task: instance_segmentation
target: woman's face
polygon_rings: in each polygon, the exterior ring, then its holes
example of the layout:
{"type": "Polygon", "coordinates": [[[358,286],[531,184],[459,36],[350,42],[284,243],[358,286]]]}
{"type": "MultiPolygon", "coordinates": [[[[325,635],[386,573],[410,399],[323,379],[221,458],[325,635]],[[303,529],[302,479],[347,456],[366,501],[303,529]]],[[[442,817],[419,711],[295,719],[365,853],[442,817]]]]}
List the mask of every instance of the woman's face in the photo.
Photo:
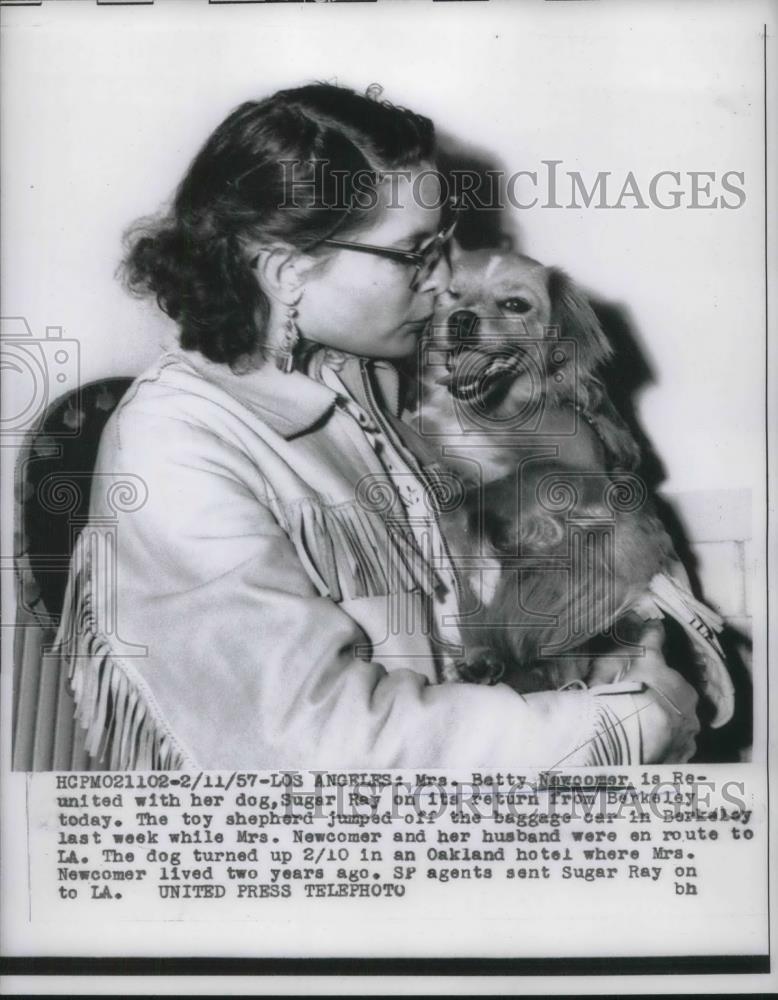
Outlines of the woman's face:
{"type": "MultiPolygon", "coordinates": [[[[326,262],[308,273],[298,311],[298,327],[306,339],[347,352],[369,357],[392,359],[406,356],[413,352],[434,309],[435,297],[447,287],[450,275],[445,256],[414,292],[410,287],[416,273],[413,265],[354,250],[328,248],[326,262]]],[[[355,235],[342,238],[356,242],[403,250],[420,251],[433,240],[441,225],[440,186],[436,174],[424,172],[428,166],[413,170],[409,179],[395,177],[381,189],[375,221],[355,235]]]]}

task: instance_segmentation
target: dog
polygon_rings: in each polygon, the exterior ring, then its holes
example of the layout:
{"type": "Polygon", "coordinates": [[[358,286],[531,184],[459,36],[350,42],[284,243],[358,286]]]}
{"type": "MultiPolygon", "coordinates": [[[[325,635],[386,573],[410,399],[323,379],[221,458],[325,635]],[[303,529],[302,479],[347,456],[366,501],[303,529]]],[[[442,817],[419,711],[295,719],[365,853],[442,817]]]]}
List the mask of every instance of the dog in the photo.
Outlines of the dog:
{"type": "Polygon", "coordinates": [[[463,503],[441,513],[443,531],[459,570],[465,599],[460,625],[465,651],[451,679],[491,683],[503,680],[522,693],[586,682],[599,656],[619,656],[625,663],[639,652],[639,638],[647,624],[662,619],[679,624],[690,640],[692,679],[710,701],[713,726],[721,726],[732,716],[735,695],[716,635],[722,619],[691,595],[688,580],[638,471],[641,449],[610,399],[600,373],[614,354],[589,300],[563,271],[510,251],[486,250],[453,254],[450,289],[441,298],[419,359],[417,399],[412,403],[411,423],[436,453],[443,467],[461,479],[463,503]]]}

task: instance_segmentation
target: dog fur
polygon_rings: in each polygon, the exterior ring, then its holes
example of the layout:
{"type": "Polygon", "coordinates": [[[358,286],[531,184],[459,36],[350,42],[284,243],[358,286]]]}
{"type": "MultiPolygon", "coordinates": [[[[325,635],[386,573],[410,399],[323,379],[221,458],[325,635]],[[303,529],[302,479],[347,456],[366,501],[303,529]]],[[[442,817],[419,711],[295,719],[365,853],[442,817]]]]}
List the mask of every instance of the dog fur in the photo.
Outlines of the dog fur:
{"type": "Polygon", "coordinates": [[[640,448],[609,399],[599,374],[613,352],[587,298],[563,272],[516,253],[490,250],[455,254],[450,288],[441,300],[421,356],[419,394],[412,421],[416,429],[437,451],[442,463],[465,483],[464,504],[442,516],[454,560],[468,571],[461,573],[466,599],[460,628],[467,654],[457,667],[459,678],[489,683],[502,679],[523,693],[586,678],[593,655],[603,650],[628,655],[651,611],[644,608],[650,580],[675,562],[674,549],[636,472],[640,462],[640,448]]]}

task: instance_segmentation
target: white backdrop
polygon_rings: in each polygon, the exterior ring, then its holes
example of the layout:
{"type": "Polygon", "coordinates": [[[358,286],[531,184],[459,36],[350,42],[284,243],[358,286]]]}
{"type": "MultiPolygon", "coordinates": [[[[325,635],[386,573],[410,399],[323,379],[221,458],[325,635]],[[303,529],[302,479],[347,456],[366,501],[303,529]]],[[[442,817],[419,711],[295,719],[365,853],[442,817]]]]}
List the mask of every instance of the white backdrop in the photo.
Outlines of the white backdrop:
{"type": "Polygon", "coordinates": [[[595,295],[625,308],[655,377],[639,398],[640,418],[666,467],[669,490],[760,487],[763,459],[764,261],[762,24],[768,5],[757,2],[683,3],[433,3],[423,0],[371,4],[207,5],[205,0],[158,0],[152,8],[105,7],[69,0],[35,9],[3,9],[3,316],[24,316],[37,336],[53,324],[81,343],[81,378],[137,373],[152,359],[172,329],[153,309],[128,298],[113,278],[125,226],[166,199],[205,136],[237,102],[310,80],[333,79],[361,90],[378,80],[387,98],[433,117],[439,129],[484,152],[506,170],[543,170],[542,160],[562,160],[561,170],[579,170],[589,185],[600,171],[613,171],[615,196],[627,171],[633,171],[643,191],[658,170],[715,172],[714,195],[725,171],[743,172],[746,200],[739,209],[688,209],[689,187],[679,209],[560,209],[537,207],[512,213],[526,253],[563,266],[595,295]]]}

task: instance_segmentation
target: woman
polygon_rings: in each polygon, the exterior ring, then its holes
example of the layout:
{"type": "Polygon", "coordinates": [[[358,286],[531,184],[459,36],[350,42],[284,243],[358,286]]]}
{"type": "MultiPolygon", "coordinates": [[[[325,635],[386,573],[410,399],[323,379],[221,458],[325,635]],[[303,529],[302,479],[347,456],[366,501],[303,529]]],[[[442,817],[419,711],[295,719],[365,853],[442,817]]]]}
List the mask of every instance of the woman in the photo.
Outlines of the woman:
{"type": "Polygon", "coordinates": [[[444,249],[452,233],[433,166],[435,133],[428,119],[330,85],[311,85],[242,105],[217,128],[190,166],[169,213],[132,233],[125,265],[126,281],[134,292],[151,294],[180,327],[181,349],[167,353],[134,383],[105,430],[95,474],[90,520],[74,557],[59,650],[70,662],[79,720],[89,729],[89,748],[111,768],[192,766],[212,768],[543,766],[689,759],[697,729],[694,692],[651,651],[629,675],[639,693],[619,693],[619,686],[521,696],[507,688],[441,682],[457,653],[457,582],[431,499],[448,485],[400,416],[399,378],[392,362],[411,355],[450,275],[444,249]],[[119,509],[110,488],[125,472],[142,480],[145,499],[132,510],[119,509]]]}

